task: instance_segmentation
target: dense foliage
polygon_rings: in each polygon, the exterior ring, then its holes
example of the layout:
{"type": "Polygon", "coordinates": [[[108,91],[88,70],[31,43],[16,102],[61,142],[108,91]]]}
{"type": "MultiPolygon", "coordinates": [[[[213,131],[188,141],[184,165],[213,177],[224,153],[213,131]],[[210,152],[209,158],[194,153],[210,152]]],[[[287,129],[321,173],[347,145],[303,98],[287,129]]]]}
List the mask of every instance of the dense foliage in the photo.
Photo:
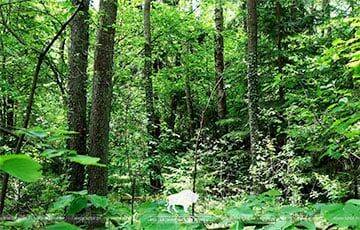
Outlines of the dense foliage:
{"type": "MultiPolygon", "coordinates": [[[[258,85],[257,104],[258,141],[253,151],[253,129],[249,111],[253,98],[248,95],[249,87],[249,21],[246,1],[224,0],[151,0],[151,56],[147,53],[143,0],[117,1],[117,17],[114,26],[105,25],[109,17],[105,7],[98,9],[98,0],[90,4],[88,20],[89,44],[85,84],[87,135],[86,155],[69,148],[69,143],[79,133],[69,127],[70,102],[76,99],[69,91],[71,68],[77,65],[69,60],[74,47],[70,29],[65,22],[78,13],[86,1],[32,0],[0,0],[0,169],[4,176],[1,195],[6,197],[0,224],[2,229],[77,229],[92,226],[84,220],[99,216],[105,220],[107,229],[240,229],[251,226],[266,229],[329,229],[334,227],[360,229],[360,112],[360,17],[359,4],[352,0],[299,0],[257,1],[257,66],[258,85]],[[106,106],[111,114],[108,137],[106,160],[92,151],[96,110],[94,99],[100,95],[95,86],[102,77],[97,60],[101,60],[101,31],[106,35],[110,29],[115,29],[113,62],[109,72],[113,83],[99,83],[104,87],[112,85],[112,102],[106,106]],[[106,182],[107,197],[84,185],[80,191],[68,191],[73,163],[81,164],[88,170],[107,170],[106,182]],[[166,212],[166,196],[184,189],[193,189],[201,196],[192,214],[179,209],[176,213],[166,212]],[[224,80],[223,89],[226,93],[226,117],[219,116],[219,83],[224,80]],[[218,76],[217,54],[219,37],[223,38],[224,71],[218,76]],[[223,8],[223,30],[215,29],[214,12],[223,8]],[[39,60],[43,61],[40,70],[34,91],[34,81],[39,60]],[[146,65],[151,63],[151,76],[146,75],[146,65]],[[157,191],[153,185],[154,180],[161,184],[157,191]],[[54,44],[45,52],[55,35],[54,44]],[[33,104],[28,108],[34,92],[33,104]]],[[[93,173],[84,173],[85,182],[92,181],[93,173]]]]}

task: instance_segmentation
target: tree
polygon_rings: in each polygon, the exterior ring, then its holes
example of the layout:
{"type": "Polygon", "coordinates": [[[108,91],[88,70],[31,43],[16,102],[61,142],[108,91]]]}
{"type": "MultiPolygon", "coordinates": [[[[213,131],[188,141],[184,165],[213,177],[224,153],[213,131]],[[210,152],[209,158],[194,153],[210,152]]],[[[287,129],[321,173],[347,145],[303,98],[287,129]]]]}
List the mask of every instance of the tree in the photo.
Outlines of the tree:
{"type": "MultiPolygon", "coordinates": [[[[68,142],[68,148],[76,151],[77,154],[86,155],[86,146],[87,124],[86,120],[87,88],[87,74],[88,58],[89,36],[89,1],[87,0],[83,2],[81,10],[71,23],[70,47],[69,50],[69,68],[68,91],[68,122],[69,130],[77,132],[77,134],[71,137],[68,142]]],[[[68,190],[73,191],[79,191],[83,189],[85,177],[85,171],[84,166],[76,163],[71,163],[70,170],[70,184],[68,190]]]]}
{"type": "Polygon", "coordinates": [[[218,119],[224,119],[226,115],[226,95],[224,83],[224,45],[223,32],[224,22],[222,0],[216,0],[215,15],[215,26],[216,30],[215,39],[215,54],[214,52],[215,60],[215,71],[216,81],[217,99],[217,103],[218,119]]]}
{"type": "Polygon", "coordinates": [[[259,143],[259,134],[258,119],[259,107],[258,103],[259,97],[258,74],[257,67],[257,43],[258,39],[257,30],[257,0],[247,0],[248,17],[247,24],[248,41],[247,52],[247,79],[248,87],[247,85],[248,95],[248,115],[250,131],[250,151],[253,158],[256,156],[259,143]]]}
{"type": "Polygon", "coordinates": [[[150,140],[148,142],[148,154],[151,159],[150,168],[150,185],[151,189],[154,193],[159,192],[162,187],[161,176],[161,170],[160,166],[156,161],[156,141],[157,137],[156,132],[156,120],[154,106],[154,100],[152,80],[151,73],[152,72],[151,67],[152,64],[151,59],[151,18],[150,20],[151,12],[151,0],[145,0],[144,5],[144,34],[145,42],[144,53],[145,57],[143,75],[144,75],[146,100],[147,124],[147,131],[149,135],[150,140]]]}
{"type": "MultiPolygon", "coordinates": [[[[101,163],[106,165],[108,162],[108,157],[109,127],[111,106],[112,88],[113,66],[115,26],[117,13],[117,0],[102,0],[100,3],[100,10],[99,27],[97,35],[96,47],[94,61],[94,73],[92,93],[92,105],[90,121],[89,136],[89,155],[93,157],[99,157],[101,163]]],[[[88,190],[90,194],[106,195],[108,191],[107,186],[107,167],[102,167],[92,166],[88,168],[88,190]]]]}

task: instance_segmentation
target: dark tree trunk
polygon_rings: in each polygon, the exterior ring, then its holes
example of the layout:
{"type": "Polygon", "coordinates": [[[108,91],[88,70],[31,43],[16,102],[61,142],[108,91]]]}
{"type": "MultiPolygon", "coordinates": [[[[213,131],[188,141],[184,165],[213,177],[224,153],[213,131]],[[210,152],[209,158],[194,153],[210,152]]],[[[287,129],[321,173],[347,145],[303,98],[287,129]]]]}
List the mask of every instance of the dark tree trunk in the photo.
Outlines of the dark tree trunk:
{"type": "MultiPolygon", "coordinates": [[[[68,120],[69,130],[77,132],[77,134],[71,137],[68,142],[68,148],[76,151],[77,154],[86,155],[86,142],[87,126],[86,122],[87,86],[87,72],[88,58],[89,36],[89,15],[88,11],[89,7],[89,1],[87,0],[83,2],[83,7],[71,23],[71,45],[69,51],[69,68],[68,91],[68,120]]],[[[70,176],[69,180],[70,182],[68,190],[71,191],[79,191],[83,189],[85,178],[85,171],[84,166],[76,163],[71,163],[70,168],[70,176]]]]}
{"type": "Polygon", "coordinates": [[[146,103],[146,109],[148,121],[147,122],[147,129],[149,136],[150,140],[148,142],[148,154],[152,162],[149,167],[150,179],[150,187],[153,193],[156,193],[160,191],[162,187],[161,174],[161,168],[159,164],[156,159],[156,146],[157,140],[156,129],[156,120],[154,108],[154,99],[152,82],[151,71],[152,62],[151,61],[151,22],[150,18],[151,4],[151,0],[145,0],[144,5],[144,32],[145,44],[144,51],[145,57],[143,74],[145,83],[146,103]]]}
{"type": "Polygon", "coordinates": [[[250,141],[251,145],[250,150],[253,160],[257,154],[257,150],[259,145],[259,134],[258,119],[259,107],[258,103],[259,97],[259,91],[257,65],[257,43],[258,39],[257,30],[257,17],[256,0],[247,0],[248,18],[247,24],[248,32],[248,38],[247,57],[248,71],[247,75],[248,87],[248,110],[250,133],[250,141]]]}
{"type": "Polygon", "coordinates": [[[282,24],[283,26],[282,17],[282,7],[280,1],[276,1],[275,6],[275,12],[277,23],[276,40],[276,44],[278,53],[277,62],[277,66],[279,73],[281,76],[281,80],[279,88],[279,102],[280,110],[278,115],[280,122],[281,120],[280,128],[281,126],[280,132],[277,136],[277,151],[281,151],[286,142],[286,135],[285,133],[286,123],[284,107],[286,99],[285,98],[285,85],[283,81],[283,69],[285,65],[285,59],[282,53],[282,45],[283,33],[282,24]]]}
{"type": "MultiPolygon", "coordinates": [[[[117,0],[102,0],[100,3],[100,11],[99,28],[97,34],[96,49],[94,59],[94,69],[92,105],[90,120],[89,137],[89,155],[91,156],[100,158],[100,163],[104,164],[108,164],[108,157],[109,127],[111,106],[112,88],[113,65],[114,47],[115,27],[117,11],[117,0]]],[[[90,194],[107,195],[108,191],[107,186],[107,168],[92,166],[88,168],[88,190],[90,194]]]]}
{"type": "Polygon", "coordinates": [[[215,26],[216,30],[215,39],[215,51],[214,55],[215,59],[215,70],[216,82],[217,100],[217,104],[218,118],[223,120],[226,116],[226,95],[224,83],[224,75],[223,77],[224,69],[224,41],[223,37],[224,23],[223,11],[222,0],[216,0],[215,15],[215,26]]]}

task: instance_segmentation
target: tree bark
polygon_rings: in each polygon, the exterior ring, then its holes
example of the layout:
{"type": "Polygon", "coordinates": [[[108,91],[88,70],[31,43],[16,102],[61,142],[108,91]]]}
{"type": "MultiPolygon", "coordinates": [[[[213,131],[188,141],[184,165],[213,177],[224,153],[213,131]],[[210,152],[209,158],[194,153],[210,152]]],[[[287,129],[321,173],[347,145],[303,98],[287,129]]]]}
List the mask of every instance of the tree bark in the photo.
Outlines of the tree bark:
{"type": "Polygon", "coordinates": [[[156,159],[156,143],[157,139],[156,130],[156,124],[154,106],[154,99],[151,72],[151,64],[152,66],[151,57],[151,21],[150,17],[151,5],[151,0],[144,0],[144,34],[145,42],[144,51],[145,57],[144,64],[144,68],[143,72],[145,84],[146,103],[147,121],[147,130],[149,135],[148,148],[149,148],[148,153],[149,157],[152,158],[149,170],[150,176],[150,188],[153,193],[158,193],[162,189],[161,172],[161,168],[159,164],[156,159]]]}
{"type": "Polygon", "coordinates": [[[278,53],[277,62],[277,66],[279,73],[281,76],[281,80],[279,88],[279,102],[280,110],[278,115],[280,122],[281,120],[280,128],[281,126],[280,132],[277,136],[277,151],[281,151],[286,142],[286,134],[284,128],[285,130],[286,124],[285,113],[284,108],[283,108],[286,100],[285,97],[285,85],[283,81],[283,69],[285,65],[285,59],[282,53],[282,45],[283,33],[282,24],[283,26],[282,19],[282,7],[280,1],[277,0],[275,4],[275,12],[277,24],[276,40],[276,44],[278,53]]]}
{"type": "Polygon", "coordinates": [[[215,39],[215,54],[214,52],[215,60],[215,69],[217,97],[217,104],[218,118],[223,120],[226,116],[226,93],[224,83],[224,41],[223,37],[224,23],[222,0],[216,0],[215,15],[215,26],[216,30],[215,39]]]}
{"type": "Polygon", "coordinates": [[[258,119],[259,107],[258,103],[259,95],[258,76],[257,67],[257,45],[258,41],[257,28],[257,0],[247,0],[248,18],[247,26],[248,38],[247,57],[248,55],[247,65],[248,63],[247,71],[248,93],[248,114],[250,133],[250,140],[251,144],[250,149],[250,153],[254,161],[256,155],[257,155],[259,143],[259,134],[258,119]]]}
{"type": "MultiPolygon", "coordinates": [[[[107,165],[108,161],[108,156],[109,128],[111,105],[112,89],[113,66],[115,27],[117,12],[117,0],[102,0],[100,2],[99,15],[100,13],[99,26],[97,37],[94,61],[94,67],[92,106],[90,119],[89,138],[89,156],[100,158],[100,163],[107,165]]],[[[90,166],[88,169],[88,190],[90,194],[107,195],[108,191],[107,186],[107,168],[105,167],[90,166]]]]}
{"type": "MultiPolygon", "coordinates": [[[[76,151],[77,154],[86,155],[86,142],[87,126],[86,122],[87,86],[87,72],[88,58],[89,36],[89,1],[85,0],[83,4],[82,8],[71,23],[71,30],[70,41],[71,45],[69,51],[69,68],[68,91],[68,122],[69,130],[77,132],[77,134],[71,137],[68,142],[68,148],[76,151]]],[[[68,189],[70,191],[79,191],[83,189],[85,178],[85,170],[84,166],[76,163],[70,163],[70,177],[69,179],[70,183],[68,189]]]]}
{"type": "MultiPolygon", "coordinates": [[[[72,21],[79,11],[81,7],[81,3],[76,10],[64,24],[63,24],[59,30],[51,40],[44,48],[39,54],[32,81],[32,83],[27,105],[24,119],[23,124],[23,129],[27,129],[29,125],[33,106],[34,102],[37,85],[42,64],[45,59],[47,54],[55,42],[61,35],[66,28],[68,24],[72,21]]],[[[3,178],[1,191],[0,196],[0,215],[2,215],[5,206],[5,202],[7,191],[9,179],[9,174],[6,172],[3,178]]],[[[16,146],[13,151],[15,154],[20,153],[23,145],[24,137],[25,139],[25,134],[22,134],[18,137],[16,146]]]]}

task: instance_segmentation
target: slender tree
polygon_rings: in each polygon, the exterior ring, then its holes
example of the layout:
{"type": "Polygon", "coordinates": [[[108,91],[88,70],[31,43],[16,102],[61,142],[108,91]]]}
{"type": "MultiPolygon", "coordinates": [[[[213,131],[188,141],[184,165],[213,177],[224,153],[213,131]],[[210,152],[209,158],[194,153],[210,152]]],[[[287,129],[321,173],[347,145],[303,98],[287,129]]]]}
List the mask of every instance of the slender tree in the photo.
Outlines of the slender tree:
{"type": "Polygon", "coordinates": [[[216,82],[217,100],[217,104],[218,118],[221,119],[225,118],[226,114],[226,95],[224,83],[224,76],[223,78],[224,70],[224,44],[223,33],[224,25],[223,6],[222,0],[216,0],[215,13],[215,26],[216,30],[215,39],[215,51],[214,55],[215,59],[215,68],[216,82]]]}
{"type": "Polygon", "coordinates": [[[248,17],[247,24],[248,41],[247,52],[247,61],[248,69],[247,67],[248,97],[248,110],[250,133],[250,140],[251,144],[250,151],[253,158],[256,156],[259,143],[259,134],[258,119],[259,107],[258,103],[259,95],[258,76],[257,65],[257,45],[258,41],[257,28],[257,0],[247,0],[248,17]]]}
{"type": "MultiPolygon", "coordinates": [[[[68,120],[69,130],[77,132],[78,133],[68,140],[68,148],[74,150],[79,154],[84,155],[86,154],[86,144],[87,126],[86,121],[87,85],[87,72],[88,58],[89,36],[89,0],[83,1],[83,3],[81,10],[71,23],[71,30],[69,54],[69,68],[68,91],[68,120]]],[[[70,170],[70,184],[68,189],[71,191],[79,191],[83,189],[85,177],[85,171],[84,166],[76,163],[71,163],[70,170]]]]}
{"type": "Polygon", "coordinates": [[[148,154],[151,159],[150,170],[150,185],[152,192],[156,193],[160,191],[162,187],[161,176],[161,169],[160,165],[156,161],[156,141],[157,137],[156,132],[156,120],[154,106],[154,98],[152,80],[151,74],[152,70],[151,53],[151,21],[150,17],[151,13],[151,0],[144,0],[144,32],[145,44],[144,51],[145,57],[144,64],[144,68],[143,72],[145,84],[146,104],[146,109],[148,121],[147,122],[147,129],[150,139],[148,142],[148,154]]]}
{"type": "Polygon", "coordinates": [[[276,29],[276,42],[277,50],[278,54],[276,63],[278,71],[281,77],[281,80],[279,88],[279,107],[280,105],[279,119],[281,122],[280,127],[281,125],[281,130],[279,134],[278,132],[277,139],[277,150],[280,151],[284,145],[286,141],[286,135],[284,131],[285,127],[286,127],[285,112],[283,108],[285,103],[285,85],[283,81],[283,69],[285,65],[285,58],[282,53],[283,53],[282,46],[282,42],[284,34],[283,27],[282,6],[279,0],[275,1],[275,11],[277,28],[276,29]]]}
{"type": "MultiPolygon", "coordinates": [[[[91,156],[100,158],[100,163],[104,164],[108,163],[109,124],[110,120],[112,89],[113,66],[115,27],[117,12],[117,0],[101,0],[99,10],[100,14],[94,61],[94,69],[92,105],[90,120],[89,137],[89,155],[91,156]]],[[[88,190],[90,194],[106,195],[108,191],[107,188],[107,167],[100,167],[92,166],[88,168],[88,190]]]]}

